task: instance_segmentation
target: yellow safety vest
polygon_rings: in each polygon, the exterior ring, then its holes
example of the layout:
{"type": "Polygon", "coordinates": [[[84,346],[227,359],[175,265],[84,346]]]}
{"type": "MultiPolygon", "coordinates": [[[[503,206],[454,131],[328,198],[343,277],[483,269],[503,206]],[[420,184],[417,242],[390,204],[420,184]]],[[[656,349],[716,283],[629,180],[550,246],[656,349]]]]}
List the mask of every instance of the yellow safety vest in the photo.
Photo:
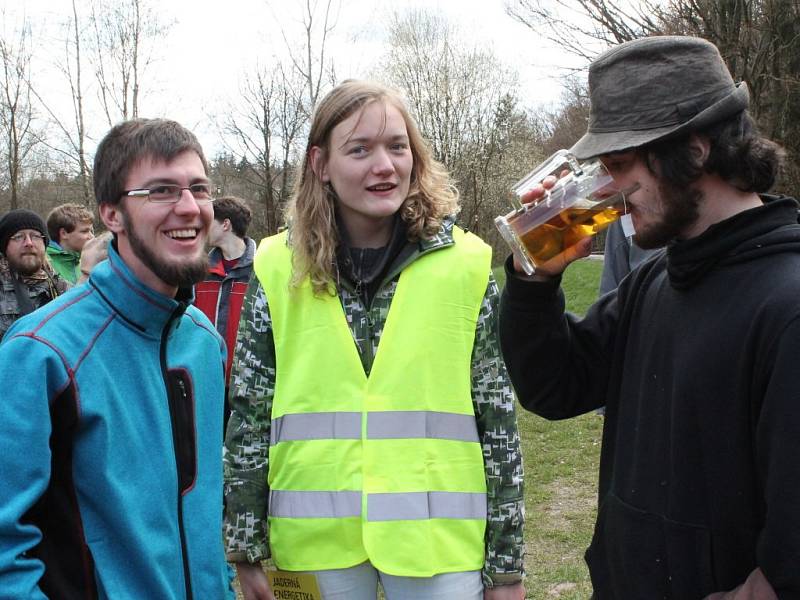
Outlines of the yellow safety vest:
{"type": "Polygon", "coordinates": [[[455,245],[421,256],[401,272],[370,375],[366,376],[339,297],[327,294],[315,297],[308,279],[297,289],[289,290],[292,266],[285,233],[262,240],[253,266],[267,297],[272,321],[277,369],[269,455],[269,541],[277,567],[287,570],[318,570],[350,567],[368,560],[379,570],[397,576],[429,577],[439,573],[480,570],[485,562],[486,486],[483,456],[475,422],[471,391],[471,358],[478,314],[487,285],[492,250],[474,235],[454,229],[455,245]]]}

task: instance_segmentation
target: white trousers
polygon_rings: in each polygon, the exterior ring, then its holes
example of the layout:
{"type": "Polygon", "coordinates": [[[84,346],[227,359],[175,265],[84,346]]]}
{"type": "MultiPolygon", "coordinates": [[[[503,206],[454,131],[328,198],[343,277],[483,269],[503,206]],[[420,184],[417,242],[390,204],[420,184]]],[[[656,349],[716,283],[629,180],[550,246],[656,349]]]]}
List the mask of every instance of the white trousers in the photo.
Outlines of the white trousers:
{"type": "Polygon", "coordinates": [[[379,579],[388,600],[483,600],[483,585],[480,571],[446,573],[427,578],[404,577],[385,574],[374,568],[368,561],[359,565],[344,569],[314,571],[324,600],[376,600],[379,579]]]}

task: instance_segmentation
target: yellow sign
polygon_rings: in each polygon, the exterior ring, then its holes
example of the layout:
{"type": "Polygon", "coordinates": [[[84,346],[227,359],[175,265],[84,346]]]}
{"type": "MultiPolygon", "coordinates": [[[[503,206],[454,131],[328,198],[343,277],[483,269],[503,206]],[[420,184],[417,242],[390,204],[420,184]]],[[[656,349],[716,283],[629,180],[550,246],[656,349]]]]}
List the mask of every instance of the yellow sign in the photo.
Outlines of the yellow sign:
{"type": "Polygon", "coordinates": [[[315,574],[273,570],[267,570],[267,575],[275,600],[322,600],[322,596],[319,590],[315,574]]]}

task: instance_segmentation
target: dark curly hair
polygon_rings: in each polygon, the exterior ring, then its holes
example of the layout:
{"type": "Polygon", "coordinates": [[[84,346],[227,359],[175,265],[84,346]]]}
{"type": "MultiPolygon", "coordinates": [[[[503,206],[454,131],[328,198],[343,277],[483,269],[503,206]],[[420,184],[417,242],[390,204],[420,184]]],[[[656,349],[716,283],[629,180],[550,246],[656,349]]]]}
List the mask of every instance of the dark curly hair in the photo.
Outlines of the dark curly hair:
{"type": "Polygon", "coordinates": [[[771,189],[779,177],[785,157],[785,152],[778,144],[760,136],[754,120],[746,110],[726,120],[721,121],[694,133],[707,137],[710,143],[710,151],[705,163],[700,163],[692,153],[689,144],[689,135],[650,144],[639,149],[651,171],[674,186],[685,187],[698,179],[704,173],[714,173],[741,191],[763,193],[771,189]]]}

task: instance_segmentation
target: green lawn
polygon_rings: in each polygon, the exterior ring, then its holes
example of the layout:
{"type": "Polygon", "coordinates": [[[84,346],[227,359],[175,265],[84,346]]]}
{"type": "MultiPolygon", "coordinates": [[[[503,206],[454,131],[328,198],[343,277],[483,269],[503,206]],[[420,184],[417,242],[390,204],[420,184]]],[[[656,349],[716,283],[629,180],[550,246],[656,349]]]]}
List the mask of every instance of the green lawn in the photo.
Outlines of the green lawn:
{"type": "MultiPolygon", "coordinates": [[[[602,269],[602,260],[594,259],[583,259],[574,263],[565,271],[562,282],[567,301],[567,310],[582,315],[595,300],[598,293],[600,276],[602,269]]],[[[501,290],[505,281],[505,275],[502,265],[493,269],[495,277],[501,290]]]]}
{"type": "Polygon", "coordinates": [[[596,483],[602,424],[602,417],[592,414],[561,422],[549,422],[520,409],[519,423],[525,467],[526,545],[527,597],[539,599],[559,598],[584,600],[591,595],[591,586],[582,554],[590,541],[596,510],[596,483]]]}
{"type": "MultiPolygon", "coordinates": [[[[519,424],[525,468],[526,544],[527,597],[539,600],[561,599],[566,600],[586,600],[592,591],[583,555],[591,537],[596,511],[596,486],[603,417],[591,414],[560,422],[549,422],[518,407],[519,424]]],[[[568,310],[582,315],[596,298],[603,261],[587,259],[576,262],[566,270],[563,281],[568,310]]],[[[501,268],[494,272],[500,285],[505,278],[501,268]]]]}

